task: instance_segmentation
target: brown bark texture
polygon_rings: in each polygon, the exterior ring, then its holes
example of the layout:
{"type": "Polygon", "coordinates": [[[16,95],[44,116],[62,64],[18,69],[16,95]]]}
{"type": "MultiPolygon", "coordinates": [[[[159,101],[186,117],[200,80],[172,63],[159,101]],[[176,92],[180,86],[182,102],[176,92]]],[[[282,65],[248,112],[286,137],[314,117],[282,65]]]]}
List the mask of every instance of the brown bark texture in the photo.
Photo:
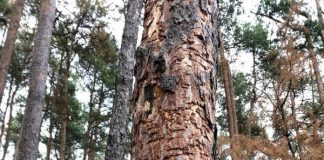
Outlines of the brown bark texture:
{"type": "Polygon", "coordinates": [[[135,55],[137,61],[135,68],[136,85],[134,92],[133,124],[132,139],[131,160],[154,160],[158,159],[183,160],[206,160],[213,159],[215,120],[215,80],[218,38],[217,25],[218,20],[217,11],[218,10],[217,1],[203,0],[176,0],[172,1],[164,0],[147,0],[145,5],[144,30],[142,42],[135,55]]]}
{"type": "Polygon", "coordinates": [[[45,105],[45,89],[47,73],[48,62],[49,54],[49,48],[51,40],[55,13],[55,0],[42,0],[38,27],[34,43],[34,47],[31,68],[31,72],[29,82],[30,82],[28,96],[24,115],[20,133],[20,138],[16,149],[15,160],[36,160],[38,156],[39,133],[41,125],[42,117],[42,112],[45,105]]]}
{"type": "Polygon", "coordinates": [[[230,67],[228,61],[225,57],[225,51],[223,41],[221,36],[220,41],[220,56],[222,72],[224,85],[226,101],[228,116],[228,126],[231,139],[232,138],[236,135],[238,134],[237,118],[236,113],[235,103],[234,96],[233,80],[232,79],[230,67]]]}
{"type": "Polygon", "coordinates": [[[119,62],[117,74],[115,94],[114,103],[112,111],[112,115],[109,126],[110,130],[108,135],[107,146],[105,157],[105,160],[121,160],[125,158],[126,152],[126,145],[129,140],[128,132],[128,128],[130,113],[129,114],[130,106],[130,101],[132,93],[133,80],[135,60],[136,42],[137,42],[139,26],[141,21],[141,11],[143,7],[143,0],[130,0],[129,5],[125,18],[125,25],[122,40],[121,49],[119,55],[119,62]]]}
{"type": "Polygon", "coordinates": [[[221,69],[223,77],[224,86],[226,103],[227,107],[228,117],[228,128],[231,142],[230,143],[231,152],[232,158],[234,160],[239,160],[238,156],[236,153],[238,148],[236,140],[236,135],[237,137],[239,133],[238,129],[238,125],[236,111],[234,96],[234,92],[233,81],[230,66],[228,61],[225,57],[225,51],[223,39],[221,33],[220,38],[220,45],[219,49],[221,64],[221,69]]]}
{"type": "Polygon", "coordinates": [[[25,0],[16,0],[14,4],[13,9],[11,15],[12,15],[10,20],[9,27],[6,38],[4,46],[1,50],[0,53],[0,103],[1,105],[3,95],[5,88],[8,71],[14,51],[14,46],[18,29],[20,25],[20,21],[23,13],[24,5],[25,0]]]}
{"type": "Polygon", "coordinates": [[[71,63],[72,61],[71,56],[69,51],[66,51],[65,68],[61,68],[61,74],[60,83],[57,85],[59,86],[58,89],[62,89],[62,91],[57,91],[60,93],[56,106],[56,110],[57,108],[60,115],[60,123],[61,127],[60,132],[60,144],[59,148],[60,160],[64,160],[65,158],[66,153],[67,149],[66,143],[67,139],[67,128],[69,120],[68,115],[68,105],[69,99],[68,86],[69,88],[68,82],[70,70],[71,63]]]}

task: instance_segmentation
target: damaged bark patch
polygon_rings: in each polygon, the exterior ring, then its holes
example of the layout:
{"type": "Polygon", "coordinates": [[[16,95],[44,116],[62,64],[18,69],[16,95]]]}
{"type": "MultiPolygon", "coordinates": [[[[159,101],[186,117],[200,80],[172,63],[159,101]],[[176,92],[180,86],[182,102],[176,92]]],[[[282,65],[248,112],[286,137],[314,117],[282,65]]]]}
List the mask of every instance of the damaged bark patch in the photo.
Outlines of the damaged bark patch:
{"type": "Polygon", "coordinates": [[[138,97],[134,104],[133,115],[133,119],[134,123],[132,133],[132,160],[145,159],[149,160],[162,159],[169,159],[176,160],[189,159],[208,160],[212,159],[212,144],[214,143],[213,134],[215,121],[214,110],[215,103],[213,97],[215,93],[212,86],[214,75],[211,75],[214,65],[213,54],[217,51],[214,42],[214,38],[217,38],[218,23],[218,19],[216,11],[217,1],[201,0],[192,0],[188,1],[178,0],[166,1],[168,0],[159,0],[158,2],[154,1],[146,1],[144,24],[145,24],[141,46],[147,49],[138,57],[143,56],[143,58],[137,58],[138,67],[139,74],[136,75],[136,84],[134,97],[138,97]],[[156,21],[155,15],[160,16],[158,21],[156,21]],[[154,8],[159,8],[159,12],[154,8]]]}
{"type": "Polygon", "coordinates": [[[160,73],[164,73],[166,69],[166,62],[164,58],[162,57],[164,56],[160,56],[154,61],[154,65],[156,72],[160,73]]]}
{"type": "Polygon", "coordinates": [[[140,77],[139,76],[141,73],[143,69],[144,64],[145,65],[144,61],[145,63],[145,58],[148,53],[148,49],[140,47],[139,46],[135,52],[135,56],[136,62],[142,62],[140,63],[136,63],[134,69],[134,74],[136,77],[140,77]]]}
{"type": "Polygon", "coordinates": [[[204,85],[210,81],[211,77],[210,73],[208,72],[201,72],[200,74],[196,75],[195,80],[195,82],[197,86],[201,86],[204,85]]]}
{"type": "Polygon", "coordinates": [[[145,113],[147,117],[152,113],[153,104],[154,96],[154,86],[152,84],[148,84],[150,85],[145,86],[144,91],[144,95],[145,101],[149,102],[150,106],[148,110],[147,109],[145,113]]]}
{"type": "Polygon", "coordinates": [[[165,91],[172,92],[172,93],[175,92],[176,88],[177,85],[179,80],[178,79],[176,76],[162,76],[160,79],[160,84],[161,88],[165,90],[165,91]]]}
{"type": "Polygon", "coordinates": [[[145,100],[146,101],[152,102],[154,99],[154,92],[153,85],[149,84],[150,85],[145,86],[144,90],[144,94],[145,100]]]}

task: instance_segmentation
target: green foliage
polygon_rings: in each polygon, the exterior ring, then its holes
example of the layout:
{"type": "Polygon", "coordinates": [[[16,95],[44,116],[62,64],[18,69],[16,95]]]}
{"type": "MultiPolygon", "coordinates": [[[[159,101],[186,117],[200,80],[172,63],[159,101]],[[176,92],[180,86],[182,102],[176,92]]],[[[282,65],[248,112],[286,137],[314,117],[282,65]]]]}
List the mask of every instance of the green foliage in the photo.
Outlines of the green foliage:
{"type": "Polygon", "coordinates": [[[16,85],[20,85],[25,86],[27,85],[28,76],[30,65],[31,56],[32,50],[31,42],[30,40],[34,38],[34,33],[29,32],[25,30],[23,30],[18,33],[18,38],[17,36],[18,41],[15,45],[15,53],[12,59],[12,61],[10,65],[8,73],[9,73],[9,76],[13,77],[16,85]]]}
{"type": "Polygon", "coordinates": [[[11,14],[11,6],[9,2],[9,0],[0,0],[0,28],[4,26],[7,26],[8,24],[8,20],[7,20],[9,15],[11,14]]]}
{"type": "Polygon", "coordinates": [[[40,2],[42,1],[36,0],[25,0],[25,15],[28,16],[33,16],[38,17],[38,16],[40,12],[40,2]]]}
{"type": "MultiPolygon", "coordinates": [[[[248,115],[248,111],[244,108],[250,103],[252,95],[251,90],[251,84],[249,78],[248,80],[248,75],[241,72],[234,74],[233,75],[233,81],[235,100],[235,104],[238,123],[239,133],[245,135],[247,135],[248,115]]],[[[228,122],[226,109],[225,98],[223,94],[218,94],[218,99],[219,103],[222,107],[222,114],[217,117],[218,122],[222,129],[223,130],[227,130],[228,126],[228,122]]],[[[265,131],[264,129],[257,124],[253,124],[251,127],[252,137],[259,136],[263,137],[266,136],[265,131]]]]}
{"type": "Polygon", "coordinates": [[[220,9],[220,23],[221,27],[223,30],[223,37],[225,48],[230,48],[230,47],[235,45],[232,40],[234,32],[234,26],[237,26],[238,24],[238,16],[242,14],[244,12],[242,6],[242,0],[234,0],[236,1],[230,0],[221,0],[219,1],[220,9]]]}
{"type": "Polygon", "coordinates": [[[250,23],[246,23],[239,27],[236,27],[234,32],[234,36],[236,43],[240,48],[240,49],[245,50],[250,52],[254,52],[261,53],[266,51],[269,50],[270,44],[268,38],[268,33],[267,29],[262,25],[264,24],[259,23],[255,25],[253,25],[250,23]]]}
{"type": "Polygon", "coordinates": [[[270,77],[275,79],[280,76],[280,71],[279,66],[280,68],[279,59],[279,52],[275,50],[273,50],[265,54],[260,57],[261,64],[260,65],[260,69],[265,71],[265,75],[267,78],[271,78],[270,77]]]}
{"type": "Polygon", "coordinates": [[[239,133],[244,134],[246,134],[247,128],[247,122],[248,116],[247,118],[247,113],[244,108],[250,101],[251,93],[251,85],[248,79],[247,80],[247,75],[243,73],[238,73],[233,76],[233,80],[234,92],[236,98],[235,99],[236,114],[237,116],[239,133]]]}
{"type": "MultiPolygon", "coordinates": [[[[77,90],[75,82],[71,81],[69,81],[68,90],[68,117],[69,121],[67,124],[67,129],[66,133],[67,133],[66,143],[68,147],[68,148],[67,152],[71,152],[66,155],[69,160],[74,153],[73,152],[78,149],[81,149],[80,142],[81,144],[84,140],[83,133],[84,135],[85,130],[84,126],[86,125],[86,120],[84,116],[83,115],[82,105],[77,98],[75,94],[77,90]]],[[[54,144],[53,149],[57,150],[59,149],[60,139],[60,133],[61,129],[60,122],[61,122],[60,117],[60,111],[56,109],[57,110],[51,110],[50,105],[51,105],[50,100],[49,95],[46,97],[48,97],[47,101],[48,105],[45,111],[44,120],[49,119],[50,117],[50,112],[52,112],[53,119],[51,119],[53,126],[56,131],[53,142],[54,142],[54,144]]],[[[45,136],[41,136],[41,141],[47,145],[48,137],[45,136]]]]}
{"type": "Polygon", "coordinates": [[[287,14],[289,10],[291,3],[290,5],[289,0],[262,0],[260,3],[258,10],[258,13],[266,14],[271,16],[276,14],[282,16],[286,17],[287,14]]]}
{"type": "MultiPolygon", "coordinates": [[[[107,87],[114,87],[116,72],[115,74],[117,55],[117,48],[113,38],[111,38],[109,34],[102,30],[98,31],[94,30],[96,31],[91,32],[90,35],[90,40],[89,44],[85,48],[81,50],[79,55],[80,59],[79,63],[82,68],[84,68],[86,73],[90,74],[94,72],[98,72],[100,81],[107,87]]],[[[86,74],[82,74],[81,76],[83,75],[84,76],[86,74]]]]}
{"type": "Polygon", "coordinates": [[[15,144],[17,144],[17,143],[19,139],[20,128],[22,120],[22,116],[19,112],[16,116],[13,116],[12,124],[10,132],[11,132],[11,140],[9,140],[15,144]]]}
{"type": "MultiPolygon", "coordinates": [[[[98,1],[86,1],[76,0],[77,11],[72,14],[67,14],[58,10],[59,17],[57,18],[52,45],[53,50],[50,59],[50,80],[53,90],[57,90],[58,93],[62,93],[63,88],[62,86],[63,82],[62,78],[66,73],[69,77],[69,82],[68,86],[69,92],[68,102],[69,100],[68,111],[67,142],[66,159],[75,159],[75,150],[94,148],[97,154],[104,154],[106,143],[106,133],[108,118],[107,113],[107,109],[109,105],[108,99],[112,97],[112,91],[115,85],[116,74],[117,48],[114,38],[106,31],[107,27],[107,23],[103,20],[108,12],[106,8],[98,1]],[[86,104],[81,104],[75,96],[78,88],[82,88],[85,86],[86,90],[82,91],[92,94],[92,99],[86,104]],[[92,144],[93,137],[97,143],[92,144]],[[80,82],[83,84],[76,84],[80,82]]],[[[50,113],[54,114],[51,120],[54,126],[54,130],[60,130],[61,126],[61,117],[58,111],[52,109],[51,99],[55,98],[60,95],[51,93],[47,96],[48,104],[45,114],[45,119],[50,119],[50,113]]],[[[60,142],[60,133],[56,131],[53,150],[59,151],[60,142]]],[[[49,137],[43,137],[43,142],[46,143],[49,137]]]]}

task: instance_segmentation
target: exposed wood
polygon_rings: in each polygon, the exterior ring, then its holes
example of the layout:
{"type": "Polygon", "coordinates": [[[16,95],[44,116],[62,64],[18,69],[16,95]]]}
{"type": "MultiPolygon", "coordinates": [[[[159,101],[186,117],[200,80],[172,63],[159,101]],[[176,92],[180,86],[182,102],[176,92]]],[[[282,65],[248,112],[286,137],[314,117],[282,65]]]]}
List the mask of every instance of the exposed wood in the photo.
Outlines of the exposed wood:
{"type": "Polygon", "coordinates": [[[215,118],[215,98],[214,94],[215,84],[215,65],[217,57],[215,48],[218,44],[217,21],[217,1],[176,0],[176,1],[161,0],[157,1],[148,0],[145,4],[144,31],[141,46],[136,53],[136,65],[135,69],[136,85],[134,92],[133,125],[132,136],[132,159],[137,160],[144,159],[148,160],[165,159],[190,159],[209,160],[213,158],[213,153],[215,118]]]}

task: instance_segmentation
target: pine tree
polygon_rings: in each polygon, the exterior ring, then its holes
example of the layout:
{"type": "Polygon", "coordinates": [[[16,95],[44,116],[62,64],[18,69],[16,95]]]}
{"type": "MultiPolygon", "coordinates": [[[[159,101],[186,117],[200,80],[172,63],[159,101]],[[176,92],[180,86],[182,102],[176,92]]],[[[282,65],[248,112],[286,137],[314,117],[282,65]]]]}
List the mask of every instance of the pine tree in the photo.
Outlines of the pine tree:
{"type": "Polygon", "coordinates": [[[49,48],[51,40],[55,13],[55,1],[51,0],[44,0],[41,4],[41,10],[39,22],[35,38],[32,62],[30,80],[30,84],[26,106],[21,129],[20,133],[20,137],[17,148],[15,156],[15,160],[33,160],[37,159],[38,155],[38,149],[39,135],[41,124],[42,118],[42,114],[45,103],[45,89],[47,72],[49,53],[49,48]]]}
{"type": "Polygon", "coordinates": [[[20,21],[24,7],[25,0],[16,0],[12,11],[8,31],[6,38],[5,43],[3,47],[0,51],[0,103],[1,105],[3,94],[5,89],[7,76],[10,63],[14,52],[16,36],[20,25],[20,21]]]}
{"type": "Polygon", "coordinates": [[[214,96],[215,90],[215,62],[216,58],[215,49],[217,45],[217,1],[198,1],[194,0],[182,1],[172,1],[162,0],[157,3],[149,1],[146,2],[144,24],[144,32],[141,46],[136,53],[136,64],[135,68],[136,86],[134,92],[133,123],[132,138],[132,159],[213,159],[213,152],[215,121],[214,109],[216,100],[214,96]]]}
{"type": "Polygon", "coordinates": [[[130,0],[128,6],[127,12],[125,16],[125,24],[124,31],[122,39],[122,43],[119,56],[119,62],[117,70],[117,74],[115,91],[114,102],[112,110],[112,116],[110,120],[108,137],[107,144],[107,148],[105,158],[107,160],[120,160],[124,159],[127,153],[126,147],[129,140],[128,131],[129,120],[130,114],[130,100],[132,96],[133,80],[135,60],[134,56],[135,54],[137,38],[138,38],[139,22],[141,22],[141,11],[143,7],[143,0],[130,0]]]}

